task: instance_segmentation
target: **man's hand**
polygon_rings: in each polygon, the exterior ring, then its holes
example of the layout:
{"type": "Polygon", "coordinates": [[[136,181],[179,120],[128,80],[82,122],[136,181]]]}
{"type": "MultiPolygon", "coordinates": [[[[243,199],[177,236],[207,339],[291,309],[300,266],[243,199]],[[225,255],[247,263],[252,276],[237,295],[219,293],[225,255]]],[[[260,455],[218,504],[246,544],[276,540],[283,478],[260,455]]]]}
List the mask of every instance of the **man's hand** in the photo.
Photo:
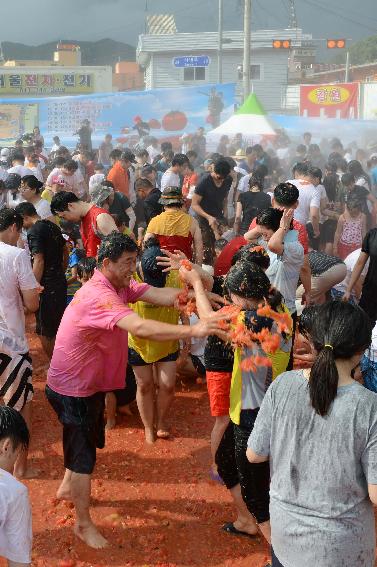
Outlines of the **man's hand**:
{"type": "Polygon", "coordinates": [[[210,216],[207,220],[208,220],[209,226],[213,229],[215,229],[217,224],[217,219],[214,217],[210,216]]]}
{"type": "Polygon", "coordinates": [[[302,305],[309,306],[312,304],[312,300],[310,292],[304,292],[302,296],[301,303],[302,305]]]}
{"type": "Polygon", "coordinates": [[[225,341],[229,340],[227,334],[219,328],[219,322],[224,319],[223,314],[213,314],[209,317],[204,319],[200,319],[196,324],[191,327],[191,337],[202,338],[206,337],[210,335],[216,335],[223,340],[225,341]]]}
{"type": "Polygon", "coordinates": [[[179,270],[181,266],[181,261],[187,259],[186,255],[180,250],[175,250],[173,254],[169,250],[162,249],[161,251],[166,255],[157,257],[156,256],[157,264],[164,268],[162,272],[168,272],[174,270],[179,270]]]}
{"type": "Polygon", "coordinates": [[[217,310],[223,307],[226,303],[226,299],[217,294],[207,291],[206,294],[210,302],[213,309],[217,310]]]}
{"type": "Polygon", "coordinates": [[[342,298],[342,301],[345,302],[349,302],[351,296],[351,292],[347,290],[344,294],[342,298]]]}
{"type": "Polygon", "coordinates": [[[293,217],[294,211],[293,209],[284,209],[282,217],[280,223],[280,228],[287,232],[290,229],[293,217]]]}

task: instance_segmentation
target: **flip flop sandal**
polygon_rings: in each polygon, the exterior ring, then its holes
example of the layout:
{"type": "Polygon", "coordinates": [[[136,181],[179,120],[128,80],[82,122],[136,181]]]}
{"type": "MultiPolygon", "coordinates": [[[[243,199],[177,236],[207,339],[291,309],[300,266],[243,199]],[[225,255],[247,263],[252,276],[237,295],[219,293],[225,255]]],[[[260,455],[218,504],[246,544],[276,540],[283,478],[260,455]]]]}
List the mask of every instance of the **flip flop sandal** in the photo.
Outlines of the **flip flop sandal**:
{"type": "Polygon", "coordinates": [[[222,526],[222,530],[229,534],[233,535],[246,537],[252,539],[259,537],[258,533],[253,535],[246,532],[241,531],[236,528],[232,522],[228,522],[230,523],[227,523],[222,526]]]}
{"type": "Polygon", "coordinates": [[[223,479],[221,477],[218,473],[213,471],[213,469],[210,469],[209,473],[210,479],[221,484],[222,485],[224,485],[223,479]]]}

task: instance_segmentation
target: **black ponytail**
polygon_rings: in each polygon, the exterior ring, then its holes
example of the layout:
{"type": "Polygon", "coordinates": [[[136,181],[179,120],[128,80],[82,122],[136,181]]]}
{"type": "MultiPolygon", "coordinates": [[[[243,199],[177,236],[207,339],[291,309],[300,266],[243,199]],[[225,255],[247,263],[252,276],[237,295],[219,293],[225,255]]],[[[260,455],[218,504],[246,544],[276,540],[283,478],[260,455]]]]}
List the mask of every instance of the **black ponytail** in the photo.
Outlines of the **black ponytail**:
{"type": "Polygon", "coordinates": [[[316,315],[311,322],[309,333],[315,349],[318,354],[311,369],[309,383],[310,400],[313,408],[321,416],[327,415],[337,394],[339,376],[336,364],[336,359],[350,359],[355,355],[364,351],[370,345],[372,333],[372,324],[365,312],[361,308],[339,301],[332,301],[317,308],[316,315]]]}

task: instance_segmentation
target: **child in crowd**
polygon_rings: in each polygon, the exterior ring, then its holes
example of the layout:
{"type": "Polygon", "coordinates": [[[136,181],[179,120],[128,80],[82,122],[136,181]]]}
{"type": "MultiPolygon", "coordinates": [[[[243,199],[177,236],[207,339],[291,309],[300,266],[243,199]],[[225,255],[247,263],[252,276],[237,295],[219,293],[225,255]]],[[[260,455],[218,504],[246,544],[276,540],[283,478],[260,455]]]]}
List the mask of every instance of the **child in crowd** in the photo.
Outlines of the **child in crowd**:
{"type": "MultiPolygon", "coordinates": [[[[273,355],[266,352],[260,341],[255,339],[250,346],[237,346],[234,352],[234,364],[230,373],[230,379],[223,377],[223,384],[218,379],[217,404],[221,403],[225,410],[225,403],[229,404],[228,413],[230,420],[220,440],[215,456],[218,473],[231,494],[237,511],[237,520],[224,525],[223,530],[230,534],[252,536],[257,534],[259,528],[268,541],[270,537],[269,524],[269,462],[250,466],[246,458],[247,442],[265,394],[273,379],[286,370],[289,360],[292,338],[292,320],[279,292],[272,288],[269,280],[261,267],[248,260],[241,259],[231,268],[224,281],[224,286],[232,304],[240,307],[240,312],[235,327],[242,326],[253,333],[270,332],[278,338],[278,349],[273,355]],[[267,315],[259,315],[257,311],[262,305],[269,312],[281,313],[287,321],[286,331],[280,331],[274,320],[267,315]],[[260,360],[249,367],[245,363],[251,356],[260,360]],[[271,360],[270,364],[265,363],[267,358],[271,360]]],[[[211,316],[212,308],[203,291],[203,287],[196,274],[181,268],[181,277],[194,288],[199,316],[202,318],[211,316]]]]}
{"type": "Polygon", "coordinates": [[[105,399],[106,409],[106,431],[114,428],[116,424],[116,418],[117,414],[132,416],[133,413],[129,405],[136,400],[136,393],[137,389],[135,375],[131,366],[128,363],[126,371],[126,379],[125,388],[121,390],[116,390],[112,392],[108,392],[105,399]]]}
{"type": "Polygon", "coordinates": [[[103,164],[101,163],[97,163],[94,167],[94,173],[89,179],[89,193],[91,194],[92,190],[100,184],[105,180],[105,168],[103,164]]]}
{"type": "Polygon", "coordinates": [[[11,475],[17,459],[21,452],[29,447],[29,432],[25,420],[19,412],[8,406],[0,406],[0,557],[6,558],[9,566],[20,566],[27,567],[31,565],[32,532],[32,525],[31,512],[27,487],[11,475]]]}
{"type": "MultiPolygon", "coordinates": [[[[205,382],[206,371],[204,364],[204,353],[207,340],[206,338],[192,338],[190,343],[182,343],[180,355],[177,361],[177,372],[183,379],[183,377],[191,379],[197,378],[199,383],[201,381],[205,382]]],[[[197,323],[199,319],[196,313],[190,314],[189,322],[191,326],[197,323]]]]}
{"type": "Polygon", "coordinates": [[[78,272],[77,267],[79,262],[84,256],[84,252],[80,249],[77,248],[77,242],[71,239],[67,235],[67,242],[69,250],[68,266],[66,271],[67,287],[67,306],[72,301],[73,297],[78,289],[82,286],[78,280],[78,272]]]}
{"type": "Polygon", "coordinates": [[[119,215],[115,214],[111,215],[120,233],[121,233],[128,236],[134,240],[135,240],[135,235],[131,231],[126,225],[119,215]]]}
{"type": "Polygon", "coordinates": [[[90,258],[84,257],[79,260],[77,267],[77,278],[80,284],[82,285],[91,279],[92,276],[96,267],[96,262],[95,258],[89,257],[90,258]]]}
{"type": "Polygon", "coordinates": [[[351,198],[346,202],[345,211],[339,218],[335,235],[334,244],[334,253],[343,260],[353,251],[361,247],[362,243],[367,231],[367,219],[365,213],[361,213],[361,202],[355,199],[351,198]]]}

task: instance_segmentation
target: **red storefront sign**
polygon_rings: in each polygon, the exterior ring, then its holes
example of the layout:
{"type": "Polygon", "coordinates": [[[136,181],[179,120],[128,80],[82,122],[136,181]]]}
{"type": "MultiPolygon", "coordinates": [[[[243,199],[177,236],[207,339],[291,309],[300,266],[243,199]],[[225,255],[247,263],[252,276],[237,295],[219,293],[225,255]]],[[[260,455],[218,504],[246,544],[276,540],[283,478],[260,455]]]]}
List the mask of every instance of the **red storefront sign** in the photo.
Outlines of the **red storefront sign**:
{"type": "Polygon", "coordinates": [[[343,84],[307,85],[300,85],[300,115],[310,117],[335,118],[342,118],[347,119],[358,118],[359,92],[359,83],[345,83],[343,84]]]}

